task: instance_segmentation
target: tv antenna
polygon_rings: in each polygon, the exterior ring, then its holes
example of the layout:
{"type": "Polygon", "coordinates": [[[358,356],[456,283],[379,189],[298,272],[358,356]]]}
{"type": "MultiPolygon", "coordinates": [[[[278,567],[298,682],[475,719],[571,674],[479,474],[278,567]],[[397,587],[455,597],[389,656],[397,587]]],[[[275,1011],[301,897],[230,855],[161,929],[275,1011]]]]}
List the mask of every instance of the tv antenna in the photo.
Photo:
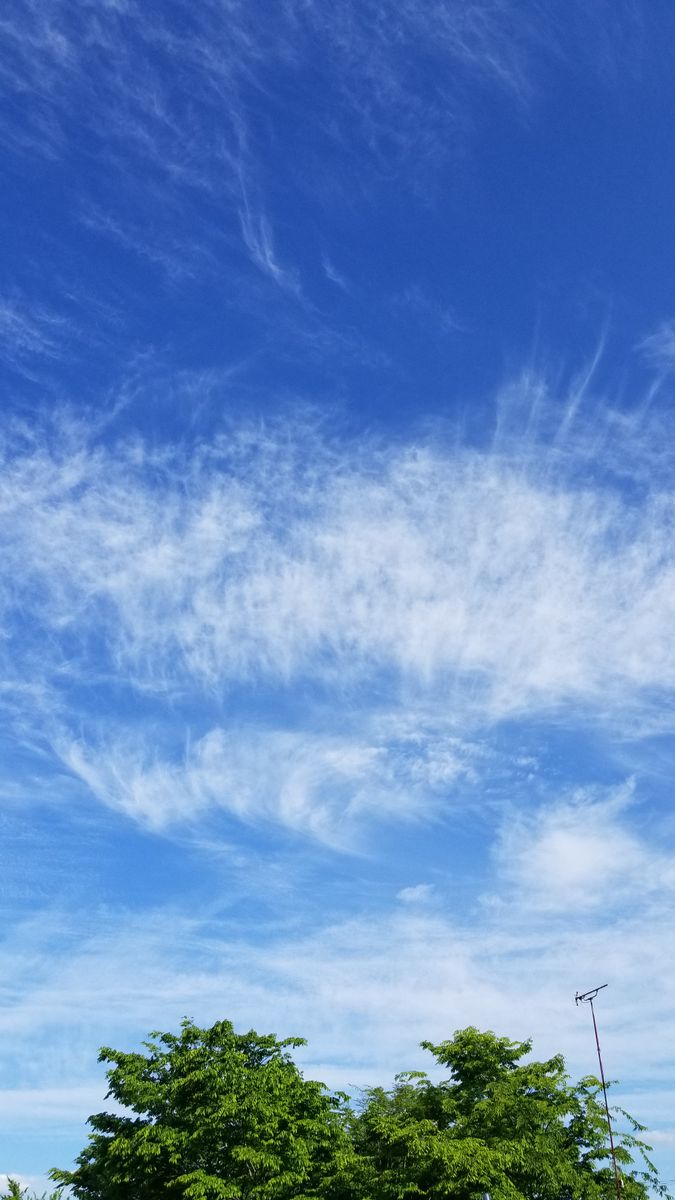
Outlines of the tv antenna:
{"type": "Polygon", "coordinates": [[[599,992],[609,985],[603,984],[584,993],[576,992],[575,997],[575,1005],[582,1003],[589,1003],[591,1011],[602,1085],[613,1167],[617,1200],[621,1200],[622,1194],[622,1185],[619,1175],[616,1158],[612,1127],[607,1095],[607,1087],[605,1079],[596,1019],[593,1004],[599,992]]]}

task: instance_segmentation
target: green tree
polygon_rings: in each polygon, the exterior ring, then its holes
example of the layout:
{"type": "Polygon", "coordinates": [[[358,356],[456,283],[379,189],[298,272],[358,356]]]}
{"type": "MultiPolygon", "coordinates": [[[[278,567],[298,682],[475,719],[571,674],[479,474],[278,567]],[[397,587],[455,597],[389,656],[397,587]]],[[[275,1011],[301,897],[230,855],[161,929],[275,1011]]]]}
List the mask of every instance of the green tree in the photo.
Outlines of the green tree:
{"type": "Polygon", "coordinates": [[[28,1190],[21,1187],[20,1182],[8,1176],[6,1187],[7,1189],[3,1194],[0,1200],[27,1200],[28,1194],[28,1190]]]}
{"type": "Polygon", "coordinates": [[[39,1197],[34,1192],[30,1193],[28,1188],[22,1188],[19,1182],[11,1177],[8,1177],[6,1186],[7,1190],[0,1196],[0,1200],[58,1200],[58,1193],[54,1192],[48,1197],[46,1193],[39,1197]]]}
{"type": "MultiPolygon", "coordinates": [[[[209,1200],[478,1200],[486,1190],[494,1200],[616,1200],[600,1082],[592,1076],[572,1085],[559,1055],[544,1062],[526,1061],[531,1045],[469,1028],[438,1045],[422,1043],[450,1073],[443,1082],[433,1082],[423,1071],[398,1074],[393,1089],[369,1088],[356,1112],[347,1107],[345,1096],[331,1096],[322,1084],[304,1080],[290,1055],[303,1040],[235,1033],[228,1021],[203,1031],[185,1020],[180,1035],[154,1033],[141,1054],[102,1049],[100,1057],[108,1066],[109,1094],[123,1111],[92,1116],[89,1140],[72,1171],[54,1170],[51,1177],[81,1200],[158,1200],[170,1196],[209,1200]]],[[[625,1129],[616,1134],[624,1200],[646,1200],[652,1192],[667,1196],[638,1136],[643,1128],[622,1113],[625,1129]]]]}
{"type": "Polygon", "coordinates": [[[322,1084],[303,1079],[288,1050],[304,1044],[302,1039],[236,1033],[226,1020],[203,1030],[184,1020],[180,1035],[153,1033],[144,1053],[122,1053],[103,1047],[98,1059],[108,1064],[109,1095],[127,1112],[92,1115],[89,1143],[77,1159],[74,1171],[53,1169],[50,1177],[60,1185],[69,1185],[76,1197],[88,1200],[152,1200],[161,1196],[211,1200],[280,1200],[337,1196],[351,1153],[343,1115],[344,1097],[329,1095],[322,1084]]]}
{"type": "MultiPolygon", "coordinates": [[[[615,1200],[615,1182],[607,1141],[607,1129],[598,1080],[591,1076],[572,1086],[560,1055],[543,1062],[520,1062],[530,1052],[531,1042],[516,1042],[468,1027],[441,1044],[422,1043],[451,1074],[443,1083],[433,1083],[423,1071],[400,1074],[392,1091],[369,1089],[353,1126],[354,1144],[367,1167],[367,1194],[375,1200],[408,1200],[414,1198],[476,1200],[487,1190],[494,1200],[615,1200]]],[[[624,1113],[631,1131],[618,1134],[616,1154],[621,1168],[622,1195],[628,1200],[646,1200],[650,1189],[668,1196],[645,1152],[648,1148],[636,1136],[642,1128],[624,1113]],[[641,1155],[642,1169],[633,1169],[634,1155],[641,1155]]]]}

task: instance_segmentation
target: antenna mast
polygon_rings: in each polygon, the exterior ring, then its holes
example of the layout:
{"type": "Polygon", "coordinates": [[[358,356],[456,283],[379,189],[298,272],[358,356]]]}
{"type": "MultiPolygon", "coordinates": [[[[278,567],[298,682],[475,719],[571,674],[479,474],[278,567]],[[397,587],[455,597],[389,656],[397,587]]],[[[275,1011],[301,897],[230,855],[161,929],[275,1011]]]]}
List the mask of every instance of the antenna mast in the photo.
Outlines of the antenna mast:
{"type": "Polygon", "coordinates": [[[597,997],[598,992],[608,986],[606,983],[584,993],[576,992],[575,997],[575,1005],[582,1003],[589,1003],[591,1011],[602,1085],[613,1167],[617,1200],[621,1200],[622,1187],[617,1166],[612,1127],[607,1095],[607,1087],[604,1072],[597,1026],[593,1004],[593,1000],[597,997]]]}

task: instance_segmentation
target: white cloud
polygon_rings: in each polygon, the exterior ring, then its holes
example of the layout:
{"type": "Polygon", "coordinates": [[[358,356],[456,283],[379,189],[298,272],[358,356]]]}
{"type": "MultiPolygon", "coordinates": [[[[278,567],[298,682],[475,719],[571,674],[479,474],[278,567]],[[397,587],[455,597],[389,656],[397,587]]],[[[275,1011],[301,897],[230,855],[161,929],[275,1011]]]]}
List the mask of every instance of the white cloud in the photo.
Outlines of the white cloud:
{"type": "Polygon", "coordinates": [[[68,351],[72,352],[74,342],[79,336],[73,321],[45,306],[37,304],[18,294],[0,296],[0,360],[20,375],[32,379],[38,379],[46,363],[63,357],[68,351]]]}
{"type": "Polygon", "coordinates": [[[660,1145],[675,1145],[675,1128],[668,1129],[650,1129],[644,1135],[646,1141],[657,1146],[660,1145]]]}
{"type": "Polygon", "coordinates": [[[426,883],[422,883],[402,888],[397,894],[397,898],[405,904],[425,904],[434,898],[434,885],[426,883]]]}
{"type": "MultiPolygon", "coordinates": [[[[178,190],[186,203],[186,232],[199,223],[190,198],[195,191],[219,198],[219,210],[236,199],[240,172],[268,162],[264,97],[280,94],[270,132],[281,117],[288,131],[294,120],[336,149],[359,140],[372,162],[391,169],[392,155],[412,155],[422,165],[438,161],[466,124],[474,102],[468,84],[497,86],[521,103],[535,92],[542,59],[566,53],[585,58],[591,69],[637,53],[638,39],[624,36],[637,22],[634,5],[618,0],[610,8],[603,1],[574,5],[577,21],[561,22],[552,2],[533,13],[513,3],[489,0],[421,6],[412,0],[352,0],[338,7],[323,0],[289,0],[273,9],[237,0],[224,8],[214,0],[206,0],[183,22],[181,2],[160,26],[140,3],[100,3],[74,8],[63,0],[12,0],[4,12],[0,80],[9,99],[30,97],[17,123],[14,104],[7,104],[0,125],[0,136],[11,150],[60,158],[70,143],[92,128],[104,137],[97,151],[103,163],[117,171],[119,199],[112,226],[119,228],[126,195],[132,192],[155,241],[152,252],[160,263],[171,252],[156,243],[162,208],[178,190]],[[322,79],[318,91],[290,100],[306,65],[322,79]],[[316,102],[320,90],[328,103],[316,102]],[[290,76],[294,90],[283,88],[290,76]]],[[[273,279],[280,271],[263,219],[254,219],[247,236],[273,279]]],[[[334,188],[347,186],[338,168],[329,184],[334,188]]],[[[208,233],[214,237],[219,225],[213,220],[208,233]]],[[[130,235],[144,248],[148,239],[130,235]]]]}
{"type": "MultiPolygon", "coordinates": [[[[423,1038],[440,1039],[469,1023],[517,1037],[534,1036],[537,1057],[563,1050],[575,1076],[595,1071],[595,1051],[588,1012],[574,1008],[574,992],[607,981],[599,1013],[607,1074],[622,1081],[615,1100],[652,1124],[666,1110],[672,1093],[671,998],[675,982],[672,887],[667,886],[668,854],[628,824],[640,798],[628,787],[555,797],[547,808],[506,828],[495,861],[490,902],[461,918],[446,907],[453,888],[453,859],[449,857],[446,878],[436,869],[433,881],[401,887],[393,913],[363,902],[353,904],[353,916],[331,920],[317,913],[308,931],[294,902],[273,904],[274,919],[240,922],[233,863],[228,860],[226,878],[201,903],[133,916],[120,907],[86,906],[71,914],[54,905],[6,934],[0,949],[0,971],[9,1000],[0,1013],[0,1046],[4,1077],[14,1079],[14,1092],[0,1095],[0,1110],[13,1102],[17,1129],[59,1102],[64,1124],[76,1130],[85,1112],[103,1107],[104,1078],[93,1062],[98,1044],[135,1045],[151,1028],[175,1028],[185,1013],[204,1024],[225,1016],[241,1027],[305,1035],[311,1041],[302,1058],[308,1074],[337,1087],[389,1081],[396,1070],[431,1064],[416,1044],[423,1038]]],[[[235,781],[244,818],[263,813],[299,826],[325,820],[330,831],[340,804],[331,809],[330,780],[336,777],[358,791],[365,772],[369,799],[386,755],[365,738],[356,744],[275,734],[269,742],[226,737],[222,730],[189,748],[175,779],[165,765],[141,763],[121,744],[110,761],[99,755],[90,781],[108,803],[145,804],[144,816],[180,803],[180,797],[215,800],[235,781]],[[250,796],[254,760],[260,773],[260,795],[250,796]]],[[[280,867],[268,855],[262,869],[270,879],[280,867]]]]}
{"type": "Polygon", "coordinates": [[[657,330],[647,336],[639,343],[637,348],[641,351],[650,365],[662,371],[671,371],[675,365],[675,321],[670,320],[662,323],[657,330]]]}
{"type": "Polygon", "coordinates": [[[83,781],[98,799],[156,832],[177,823],[198,821],[210,810],[223,809],[246,823],[271,822],[338,848],[357,848],[360,832],[369,820],[408,822],[432,815],[453,784],[471,772],[471,746],[438,747],[435,736],[418,731],[414,739],[399,732],[398,740],[386,739],[374,724],[370,740],[353,736],[235,726],[229,730],[215,728],[186,747],[182,760],[170,760],[148,750],[153,734],[139,739],[138,732],[98,745],[87,745],[61,734],[53,745],[65,766],[83,781]]]}
{"type": "MultiPolygon", "coordinates": [[[[427,812],[479,769],[478,749],[505,718],[543,717],[574,729],[590,720],[623,738],[670,725],[664,700],[675,688],[675,555],[670,534],[674,500],[650,460],[649,429],[625,428],[625,469],[635,472],[629,491],[617,469],[618,429],[606,424],[611,456],[603,463],[601,414],[588,438],[598,465],[593,487],[584,479],[578,415],[561,441],[513,432],[503,419],[493,445],[469,451],[453,441],[390,447],[332,441],[300,418],[294,428],[239,426],[188,447],[148,447],[138,440],[94,446],[83,423],[61,418],[52,429],[8,431],[0,490],[4,693],[22,695],[26,737],[47,739],[99,798],[156,829],[220,806],[248,820],[272,820],[336,843],[351,837],[362,816],[427,812]],[[266,719],[266,705],[280,703],[292,684],[296,698],[289,725],[266,719]],[[93,682],[109,701],[106,721],[88,713],[82,690],[93,682]],[[224,719],[223,700],[236,695],[250,707],[242,720],[224,719]],[[120,718],[120,688],[145,715],[120,718]],[[191,729],[192,746],[182,758],[179,749],[191,729]]],[[[617,827],[611,852],[599,827],[580,829],[561,819],[538,833],[538,871],[552,855],[563,889],[597,873],[619,876],[636,851],[617,827]]]]}
{"type": "Polygon", "coordinates": [[[410,320],[411,316],[416,319],[428,329],[434,329],[444,337],[451,333],[462,330],[462,324],[457,319],[450,305],[437,300],[418,284],[412,284],[405,289],[392,297],[391,304],[393,311],[403,315],[406,321],[410,320]]]}
{"type": "MultiPolygon", "coordinates": [[[[595,1072],[596,1060],[589,1014],[574,1006],[574,991],[605,981],[610,984],[598,1009],[607,1073],[622,1080],[615,1100],[629,1099],[636,1114],[657,1112],[672,1090],[670,994],[675,983],[675,961],[670,935],[672,907],[657,913],[642,905],[626,917],[592,920],[585,925],[514,913],[489,915],[477,923],[462,923],[435,910],[433,916],[418,905],[402,906],[396,915],[370,912],[304,933],[279,924],[243,931],[224,922],[215,909],[189,918],[176,912],[133,919],[116,914],[92,913],[91,932],[59,947],[38,980],[30,967],[43,940],[54,938],[53,921],[43,930],[20,930],[21,940],[2,951],[2,962],[12,954],[21,984],[14,1005],[0,1015],[5,1060],[20,1058],[18,1087],[74,1087],[72,1106],[82,1103],[80,1089],[95,1083],[94,1051],[99,1043],[128,1046],[153,1028],[174,1028],[186,1012],[201,1024],[226,1016],[242,1027],[306,1035],[310,1044],[302,1056],[309,1073],[337,1085],[390,1081],[395,1070],[431,1063],[416,1045],[422,1038],[441,1039],[469,1023],[519,1037],[533,1036],[536,1056],[563,1051],[575,1075],[595,1072]],[[644,979],[659,978],[659,988],[644,991],[644,979]],[[32,1048],[29,1058],[19,1056],[28,1039],[32,1048]],[[642,1096],[631,1094],[639,1081],[642,1096]]],[[[59,914],[63,934],[71,936],[66,914],[59,914]]]]}
{"type": "Polygon", "coordinates": [[[63,1087],[54,1086],[31,1088],[16,1088],[0,1089],[0,1117],[5,1131],[23,1129],[30,1121],[39,1121],[41,1129],[52,1127],[62,1128],[84,1123],[88,1117],[102,1103],[103,1089],[94,1084],[72,1085],[63,1087]]]}
{"type": "Polygon", "coordinates": [[[242,186],[243,206],[239,213],[243,240],[252,260],[258,268],[283,289],[296,295],[300,295],[300,286],[297,273],[282,266],[278,259],[274,246],[271,228],[268,220],[264,213],[253,213],[244,188],[242,186]]]}
{"type": "Polygon", "coordinates": [[[6,617],[26,604],[49,635],[68,634],[76,663],[87,657],[89,637],[96,629],[112,654],[108,668],[143,686],[180,686],[180,679],[221,687],[236,680],[300,678],[306,671],[324,681],[367,678],[381,670],[393,670],[412,686],[433,687],[449,704],[499,714],[553,709],[563,703],[588,703],[607,712],[648,699],[650,688],[669,689],[675,682],[673,639],[675,561],[669,532],[672,498],[660,492],[638,504],[611,487],[590,488],[494,453],[431,450],[360,451],[353,466],[332,465],[333,449],[299,428],[288,453],[264,436],[257,447],[248,430],[233,436],[228,446],[200,446],[189,462],[169,449],[155,460],[139,445],[51,455],[39,449],[7,456],[1,498],[5,513],[6,617]]]}
{"type": "Polygon", "coordinates": [[[497,862],[502,875],[514,888],[520,904],[530,904],[538,909],[572,913],[607,905],[615,907],[633,903],[636,897],[654,895],[664,897],[675,888],[675,855],[667,853],[661,845],[651,844],[635,830],[635,819],[629,824],[626,810],[632,803],[633,785],[631,780],[625,787],[608,792],[586,789],[561,802],[550,803],[533,813],[513,814],[506,820],[497,854],[497,862]]]}
{"type": "Polygon", "coordinates": [[[322,258],[322,267],[325,275],[328,280],[344,291],[349,291],[349,286],[343,274],[337,270],[332,261],[324,254],[322,258]]]}

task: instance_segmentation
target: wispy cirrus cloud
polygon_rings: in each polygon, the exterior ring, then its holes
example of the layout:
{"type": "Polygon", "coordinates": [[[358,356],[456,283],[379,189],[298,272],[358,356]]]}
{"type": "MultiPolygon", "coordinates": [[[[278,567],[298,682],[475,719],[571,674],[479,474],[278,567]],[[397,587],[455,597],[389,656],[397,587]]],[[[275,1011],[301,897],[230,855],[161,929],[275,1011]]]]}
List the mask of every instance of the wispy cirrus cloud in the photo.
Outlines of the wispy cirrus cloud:
{"type": "Polygon", "coordinates": [[[324,253],[322,256],[321,263],[324,274],[327,279],[336,286],[346,292],[350,292],[349,284],[346,278],[335,266],[331,259],[324,253]]]}
{"type": "Polygon", "coordinates": [[[263,212],[253,212],[246,192],[243,190],[243,206],[240,212],[240,217],[243,239],[252,260],[257,267],[283,289],[296,295],[300,295],[300,286],[297,273],[282,266],[276,253],[269,220],[263,212]]]}
{"type": "Polygon", "coordinates": [[[675,365],[675,321],[663,321],[660,326],[652,333],[648,335],[638,343],[637,348],[642,353],[649,365],[661,371],[666,372],[672,370],[675,365]]]}
{"type": "Polygon", "coordinates": [[[402,314],[408,318],[412,317],[429,327],[434,328],[443,336],[462,331],[462,326],[454,314],[451,306],[446,303],[440,302],[429,295],[418,284],[412,284],[406,289],[392,297],[391,306],[395,313],[402,314]]]}
{"type": "Polygon", "coordinates": [[[279,826],[338,849],[358,849],[358,832],[367,821],[395,821],[401,824],[430,818],[453,784],[472,773],[473,748],[447,736],[441,741],[418,728],[413,736],[372,728],[370,739],[341,733],[246,728],[238,724],[228,729],[215,728],[187,746],[182,760],[159,755],[158,738],[140,738],[129,730],[125,739],[89,745],[61,735],[53,746],[63,762],[103,803],[149,828],[160,832],[176,824],[206,823],[209,812],[220,809],[247,824],[279,826]]]}
{"type": "MultiPolygon", "coordinates": [[[[279,171],[310,195],[314,173],[325,182],[326,166],[317,172],[311,140],[330,147],[335,159],[330,189],[358,183],[344,167],[357,139],[375,171],[411,157],[429,164],[447,155],[448,137],[470,126],[472,104],[467,83],[505,89],[517,103],[532,95],[538,64],[551,53],[564,55],[568,31],[548,2],[526,11],[507,0],[429,5],[378,0],[335,7],[322,0],[287,0],[271,13],[259,4],[203,2],[197,11],[176,0],[164,10],[161,21],[135,0],[121,5],[100,2],[74,8],[62,0],[12,0],[3,12],[0,84],[6,97],[0,135],[8,149],[57,162],[82,147],[101,175],[91,174],[85,195],[81,179],[77,198],[86,211],[108,206],[97,227],[159,265],[172,264],[177,242],[179,263],[191,240],[203,248],[221,239],[225,221],[231,243],[240,219],[245,249],[275,283],[294,280],[294,268],[280,266],[271,237],[267,203],[241,212],[240,183],[268,190],[272,173],[279,171]],[[271,152],[280,120],[287,136],[310,125],[314,138],[297,138],[298,156],[280,164],[271,152]],[[305,86],[318,70],[323,81],[320,94],[305,86]],[[117,181],[114,197],[103,183],[113,170],[117,181]],[[170,203],[179,194],[180,212],[170,203]]],[[[604,68],[613,55],[626,55],[621,33],[639,18],[631,4],[612,5],[611,38],[607,38],[607,4],[599,0],[591,6],[577,5],[580,35],[574,44],[604,68]]],[[[627,39],[636,55],[637,39],[627,39]]]]}
{"type": "Polygon", "coordinates": [[[24,296],[0,296],[0,359],[19,374],[31,376],[43,369],[46,362],[60,358],[70,346],[74,331],[72,322],[55,311],[29,300],[24,296]]]}
{"type": "Polygon", "coordinates": [[[512,449],[478,452],[418,446],[390,449],[331,445],[300,424],[291,440],[244,428],[210,445],[152,451],[135,442],[104,449],[7,451],[2,499],[6,514],[5,561],[11,567],[5,601],[17,620],[24,604],[39,616],[39,626],[71,641],[76,658],[87,655],[87,638],[96,629],[106,632],[107,667],[144,687],[183,677],[217,686],[262,676],[281,682],[311,669],[314,678],[333,679],[336,661],[352,680],[390,669],[414,683],[470,678],[477,702],[499,713],[575,700],[637,697],[642,689],[671,687],[675,673],[669,649],[673,563],[668,532],[672,499],[662,488],[636,502],[609,483],[596,488],[568,475],[564,459],[511,457],[512,449]]]}
{"type": "MultiPolygon", "coordinates": [[[[607,457],[603,452],[602,416],[587,433],[595,473],[585,473],[581,417],[566,418],[564,439],[543,440],[541,411],[526,436],[517,436],[502,413],[494,439],[471,449],[451,436],[392,445],[327,436],[310,418],[259,427],[243,422],[186,446],[145,444],[139,438],[98,443],[82,423],[55,425],[51,434],[20,431],[6,440],[0,504],[3,514],[4,693],[20,692],[31,738],[44,739],[100,801],[157,830],[221,809],[247,822],[270,821],[334,844],[349,842],[363,823],[435,812],[476,769],[476,740],[490,740],[507,720],[544,720],[575,730],[585,721],[627,739],[670,728],[662,700],[675,689],[672,495],[658,471],[648,469],[651,437],[626,425],[626,460],[619,455],[616,421],[607,422],[607,457]],[[91,688],[111,702],[107,722],[90,710],[91,688]],[[268,717],[280,705],[287,719],[268,717]],[[232,704],[246,714],[233,721],[232,704]]],[[[564,831],[550,829],[539,838],[564,839],[564,831]]]]}

